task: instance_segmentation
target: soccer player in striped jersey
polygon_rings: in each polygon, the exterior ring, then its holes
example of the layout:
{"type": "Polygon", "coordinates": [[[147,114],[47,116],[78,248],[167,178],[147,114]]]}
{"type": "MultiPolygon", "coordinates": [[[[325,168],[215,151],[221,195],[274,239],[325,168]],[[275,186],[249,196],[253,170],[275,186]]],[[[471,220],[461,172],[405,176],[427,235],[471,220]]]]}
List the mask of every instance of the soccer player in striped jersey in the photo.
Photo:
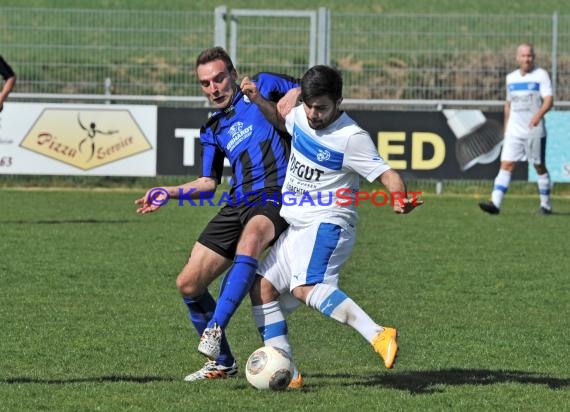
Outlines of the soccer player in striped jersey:
{"type": "MultiPolygon", "coordinates": [[[[421,202],[413,202],[407,198],[405,184],[399,175],[381,158],[368,133],[358,126],[340,107],[342,99],[342,78],[340,72],[331,67],[319,65],[308,70],[301,80],[301,104],[290,111],[283,120],[274,105],[260,96],[255,84],[242,85],[245,93],[259,106],[273,123],[292,135],[292,151],[283,188],[283,202],[281,213],[290,226],[279,238],[258,268],[259,276],[251,291],[254,319],[265,345],[280,347],[291,354],[284,311],[279,300],[280,295],[290,298],[289,294],[325,315],[354,328],[369,342],[382,358],[387,368],[392,368],[398,350],[396,329],[379,325],[338,286],[340,269],[349,256],[355,241],[357,214],[354,199],[361,177],[371,182],[380,182],[399,199],[392,204],[395,213],[408,213],[421,202]]],[[[303,386],[302,376],[298,375],[292,380],[293,387],[303,386]]]]}
{"type": "Polygon", "coordinates": [[[504,108],[504,117],[505,131],[499,172],[495,180],[490,201],[478,203],[481,209],[490,214],[499,214],[504,196],[508,189],[511,180],[511,176],[517,161],[527,161],[533,164],[538,175],[538,185],[540,201],[540,207],[538,211],[539,215],[550,215],[552,211],[550,197],[551,181],[545,163],[546,139],[546,132],[544,116],[553,107],[553,94],[551,82],[547,71],[535,65],[535,54],[533,45],[524,42],[517,47],[516,58],[519,68],[506,76],[506,100],[504,108]]]}
{"type": "MultiPolygon", "coordinates": [[[[280,192],[285,176],[291,137],[277,129],[266,120],[258,106],[250,102],[240,89],[237,72],[228,54],[220,46],[204,50],[196,59],[196,73],[203,92],[217,110],[201,129],[200,138],[202,149],[202,176],[184,185],[149,189],[145,195],[135,202],[140,205],[136,212],[143,214],[157,210],[166,198],[202,199],[212,196],[221,180],[224,158],[228,159],[233,173],[230,193],[226,197],[227,203],[207,225],[194,245],[187,263],[177,277],[176,284],[189,311],[190,320],[200,336],[214,334],[222,348],[211,357],[201,339],[199,349],[209,359],[201,369],[184,377],[189,381],[237,376],[237,365],[226,338],[222,332],[245,295],[247,295],[255,277],[259,257],[266,247],[274,242],[288,224],[280,215],[280,192]],[[222,283],[217,304],[208,290],[210,283],[229,268],[222,283]],[[260,203],[257,199],[267,194],[277,201],[260,203]]],[[[299,86],[295,80],[283,75],[260,73],[254,79],[264,98],[277,101],[290,90],[299,86]]]]}

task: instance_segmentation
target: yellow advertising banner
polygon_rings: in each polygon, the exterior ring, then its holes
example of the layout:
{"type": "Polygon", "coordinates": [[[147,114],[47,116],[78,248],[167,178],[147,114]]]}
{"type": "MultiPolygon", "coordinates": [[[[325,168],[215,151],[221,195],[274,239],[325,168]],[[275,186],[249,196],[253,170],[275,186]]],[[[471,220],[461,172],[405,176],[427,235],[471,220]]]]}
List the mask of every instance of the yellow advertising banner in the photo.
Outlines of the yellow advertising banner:
{"type": "Polygon", "coordinates": [[[52,108],[48,107],[42,111],[39,117],[20,143],[20,147],[65,163],[83,170],[88,170],[150,150],[152,146],[129,110],[105,109],[82,109],[52,108]]]}
{"type": "Polygon", "coordinates": [[[90,175],[99,176],[156,176],[157,107],[149,105],[81,104],[49,103],[20,103],[8,102],[0,114],[0,174],[90,175]]]}

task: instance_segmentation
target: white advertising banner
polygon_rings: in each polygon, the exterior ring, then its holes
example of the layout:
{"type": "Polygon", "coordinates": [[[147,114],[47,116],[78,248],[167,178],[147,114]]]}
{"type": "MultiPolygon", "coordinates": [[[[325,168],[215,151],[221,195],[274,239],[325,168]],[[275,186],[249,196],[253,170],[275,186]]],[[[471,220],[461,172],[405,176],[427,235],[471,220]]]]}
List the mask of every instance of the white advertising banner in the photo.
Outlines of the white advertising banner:
{"type": "Polygon", "coordinates": [[[0,114],[0,174],[86,175],[143,176],[156,176],[156,167],[157,106],[61,104],[35,103],[17,103],[7,102],[0,114]]]}

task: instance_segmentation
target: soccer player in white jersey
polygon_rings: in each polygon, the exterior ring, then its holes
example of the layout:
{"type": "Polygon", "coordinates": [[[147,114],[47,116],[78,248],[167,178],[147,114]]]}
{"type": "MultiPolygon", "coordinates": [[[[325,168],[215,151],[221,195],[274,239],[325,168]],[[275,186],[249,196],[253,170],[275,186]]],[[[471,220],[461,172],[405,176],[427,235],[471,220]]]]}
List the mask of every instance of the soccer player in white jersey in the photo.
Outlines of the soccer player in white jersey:
{"type": "MultiPolygon", "coordinates": [[[[319,65],[307,70],[301,81],[300,96],[302,103],[291,110],[283,120],[274,105],[258,96],[254,83],[243,91],[260,107],[267,118],[279,128],[287,130],[292,137],[292,151],[283,189],[283,202],[281,214],[291,225],[280,237],[258,269],[258,276],[250,293],[255,322],[265,345],[280,347],[291,355],[291,348],[288,340],[285,313],[300,304],[291,295],[307,305],[340,322],[351,326],[365,338],[382,358],[387,369],[393,366],[398,350],[396,329],[379,325],[338,287],[340,269],[348,258],[355,241],[357,213],[354,203],[345,200],[348,194],[353,200],[361,178],[382,183],[397,200],[392,203],[395,213],[408,213],[422,202],[408,199],[405,185],[399,174],[386,163],[379,154],[368,133],[358,126],[340,107],[342,99],[342,78],[340,73],[332,67],[319,65]]],[[[297,371],[290,387],[303,386],[303,378],[297,371]]]]}
{"type": "Polygon", "coordinates": [[[491,214],[499,214],[504,195],[507,191],[516,162],[521,161],[527,161],[533,164],[538,175],[538,185],[540,200],[540,207],[538,211],[539,215],[548,215],[552,213],[550,198],[551,181],[545,163],[546,135],[544,116],[551,108],[553,104],[552,86],[548,73],[542,68],[535,66],[535,58],[534,47],[526,42],[518,45],[516,57],[519,68],[506,76],[506,100],[504,108],[504,121],[505,127],[504,140],[501,157],[500,170],[495,180],[490,202],[479,202],[480,209],[491,214]]]}

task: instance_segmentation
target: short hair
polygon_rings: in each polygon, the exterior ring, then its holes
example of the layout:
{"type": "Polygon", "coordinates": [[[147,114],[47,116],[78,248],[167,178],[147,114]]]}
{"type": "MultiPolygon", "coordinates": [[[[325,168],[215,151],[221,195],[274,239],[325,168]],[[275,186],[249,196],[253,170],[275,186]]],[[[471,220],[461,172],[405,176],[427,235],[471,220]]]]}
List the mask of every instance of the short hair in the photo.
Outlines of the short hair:
{"type": "Polygon", "coordinates": [[[301,99],[306,102],[314,97],[327,96],[332,100],[337,101],[342,98],[342,90],[343,84],[341,72],[332,67],[323,65],[316,65],[307,70],[301,80],[301,99]]]}
{"type": "Polygon", "coordinates": [[[524,43],[520,43],[517,48],[517,55],[519,50],[522,47],[526,47],[530,48],[531,53],[533,56],[535,55],[534,46],[532,43],[526,42],[522,42],[524,43]]]}
{"type": "Polygon", "coordinates": [[[213,47],[204,50],[199,54],[196,60],[196,68],[200,65],[206,64],[214,61],[219,60],[223,61],[226,67],[229,72],[235,71],[234,65],[230,57],[226,51],[221,47],[213,47]]]}

